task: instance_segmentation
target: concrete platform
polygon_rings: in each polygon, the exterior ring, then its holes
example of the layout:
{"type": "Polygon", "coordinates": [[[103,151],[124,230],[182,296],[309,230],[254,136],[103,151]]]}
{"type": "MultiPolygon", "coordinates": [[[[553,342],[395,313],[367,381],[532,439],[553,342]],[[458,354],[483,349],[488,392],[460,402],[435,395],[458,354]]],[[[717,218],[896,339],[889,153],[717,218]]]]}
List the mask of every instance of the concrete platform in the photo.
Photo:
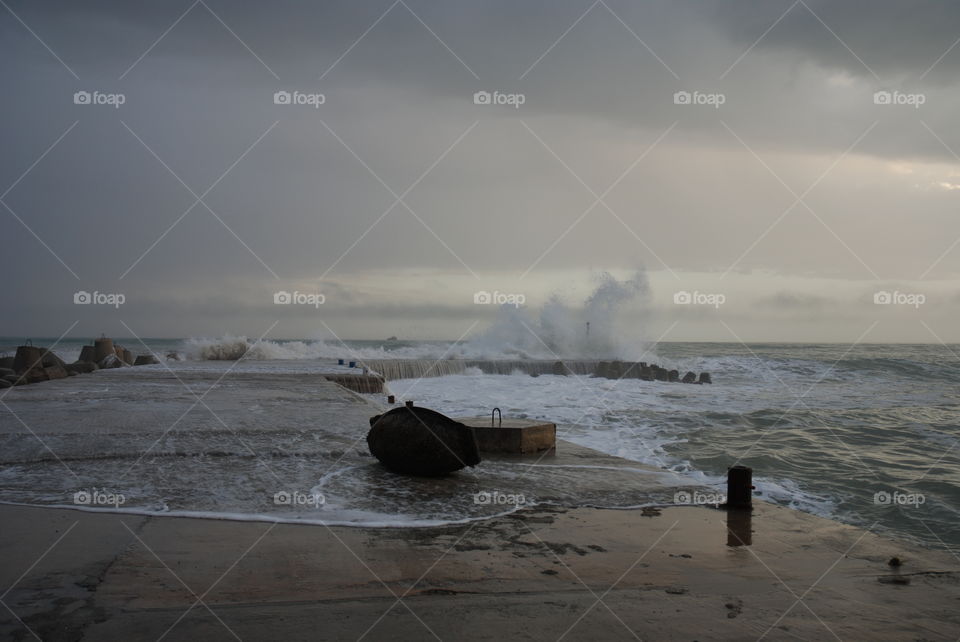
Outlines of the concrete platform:
{"type": "Polygon", "coordinates": [[[520,419],[506,419],[493,422],[488,418],[469,417],[455,419],[474,429],[480,452],[492,453],[529,454],[556,448],[556,424],[534,420],[520,419]]]}
{"type": "Polygon", "coordinates": [[[365,529],[84,513],[66,510],[0,506],[3,602],[9,609],[0,609],[0,638],[58,640],[306,640],[379,639],[672,640],[955,640],[960,630],[960,577],[957,560],[949,555],[917,550],[852,527],[760,502],[752,516],[753,546],[730,547],[726,512],[701,507],[631,510],[532,508],[490,520],[437,528],[409,529],[365,529]],[[886,564],[893,555],[905,562],[897,571],[886,564]]]}

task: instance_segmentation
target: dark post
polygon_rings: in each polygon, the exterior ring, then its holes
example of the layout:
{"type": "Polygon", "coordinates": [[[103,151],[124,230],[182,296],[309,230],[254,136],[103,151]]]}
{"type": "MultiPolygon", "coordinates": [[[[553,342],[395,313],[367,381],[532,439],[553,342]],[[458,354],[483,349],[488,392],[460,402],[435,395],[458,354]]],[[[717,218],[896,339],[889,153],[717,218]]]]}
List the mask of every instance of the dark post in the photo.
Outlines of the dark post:
{"type": "Polygon", "coordinates": [[[390,404],[394,404],[395,402],[395,396],[393,395],[388,395],[387,400],[388,403],[390,404]]]}
{"type": "Polygon", "coordinates": [[[414,406],[414,402],[411,400],[407,400],[405,403],[406,407],[411,408],[414,406]]]}
{"type": "Polygon", "coordinates": [[[727,507],[737,509],[752,508],[752,469],[745,466],[737,465],[728,469],[727,498],[727,507]]]}

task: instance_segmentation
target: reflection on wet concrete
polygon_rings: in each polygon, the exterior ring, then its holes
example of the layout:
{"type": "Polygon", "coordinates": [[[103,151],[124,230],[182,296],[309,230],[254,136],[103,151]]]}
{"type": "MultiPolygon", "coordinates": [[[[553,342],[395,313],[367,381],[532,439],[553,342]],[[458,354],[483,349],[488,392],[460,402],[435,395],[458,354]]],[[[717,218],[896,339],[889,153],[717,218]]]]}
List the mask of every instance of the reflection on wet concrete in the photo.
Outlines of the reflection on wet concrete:
{"type": "Polygon", "coordinates": [[[752,544],[752,509],[727,509],[727,546],[732,547],[738,547],[752,544]]]}

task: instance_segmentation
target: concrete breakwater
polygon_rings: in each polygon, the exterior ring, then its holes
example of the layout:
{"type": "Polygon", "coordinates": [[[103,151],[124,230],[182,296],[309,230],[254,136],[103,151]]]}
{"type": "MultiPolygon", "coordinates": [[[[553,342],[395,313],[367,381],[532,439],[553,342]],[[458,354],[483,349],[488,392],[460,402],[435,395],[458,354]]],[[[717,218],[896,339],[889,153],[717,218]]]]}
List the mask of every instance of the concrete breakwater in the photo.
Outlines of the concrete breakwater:
{"type": "Polygon", "coordinates": [[[131,350],[115,344],[110,338],[102,336],[89,345],[84,345],[78,360],[68,364],[49,349],[35,346],[29,341],[17,348],[15,356],[0,357],[0,389],[58,379],[92,372],[99,369],[158,364],[158,360],[154,354],[135,355],[131,350]]]}
{"type": "Polygon", "coordinates": [[[507,375],[519,372],[533,376],[546,375],[568,375],[602,377],[612,379],[640,379],[644,380],[691,383],[713,383],[710,374],[688,372],[681,377],[679,370],[668,370],[657,365],[637,362],[588,360],[484,360],[450,359],[436,361],[403,359],[392,360],[374,359],[360,361],[359,365],[379,374],[386,380],[444,376],[464,373],[471,369],[478,369],[485,374],[507,375]]]}

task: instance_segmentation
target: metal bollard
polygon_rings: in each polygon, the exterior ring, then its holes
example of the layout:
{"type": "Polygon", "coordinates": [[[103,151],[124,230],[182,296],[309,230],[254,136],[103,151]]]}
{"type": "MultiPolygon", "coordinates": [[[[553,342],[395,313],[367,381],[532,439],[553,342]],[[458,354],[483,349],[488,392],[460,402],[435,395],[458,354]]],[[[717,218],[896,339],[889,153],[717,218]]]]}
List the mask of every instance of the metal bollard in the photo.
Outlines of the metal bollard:
{"type": "Polygon", "coordinates": [[[414,407],[414,403],[412,400],[408,400],[405,402],[405,406],[408,408],[412,408],[414,407]]]}
{"type": "Polygon", "coordinates": [[[388,395],[387,400],[388,403],[390,404],[394,404],[395,402],[395,396],[393,395],[388,395]]]}
{"type": "Polygon", "coordinates": [[[747,509],[752,508],[752,491],[754,487],[752,484],[752,469],[745,466],[737,465],[728,469],[727,492],[727,508],[742,509],[747,509]]]}

